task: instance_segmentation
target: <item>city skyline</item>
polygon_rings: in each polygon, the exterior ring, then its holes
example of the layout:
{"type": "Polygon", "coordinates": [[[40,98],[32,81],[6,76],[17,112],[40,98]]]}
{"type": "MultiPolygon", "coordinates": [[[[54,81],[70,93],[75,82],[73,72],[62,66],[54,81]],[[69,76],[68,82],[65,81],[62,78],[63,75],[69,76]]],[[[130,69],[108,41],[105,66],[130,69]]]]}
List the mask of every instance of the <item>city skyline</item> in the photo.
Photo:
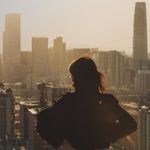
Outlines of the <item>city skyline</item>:
{"type": "MultiPolygon", "coordinates": [[[[91,97],[87,92],[95,93],[93,89],[99,90],[101,97],[104,91],[104,95],[108,93],[113,94],[117,99],[116,101],[127,111],[130,113],[137,123],[138,127],[136,132],[126,138],[116,141],[111,145],[112,149],[143,150],[150,150],[150,68],[150,50],[148,55],[148,42],[150,43],[148,36],[150,27],[149,8],[150,2],[146,3],[142,1],[136,3],[135,0],[129,2],[128,0],[123,1],[117,0],[86,0],[86,8],[83,8],[83,3],[85,0],[78,2],[78,0],[63,0],[58,3],[58,0],[53,1],[51,0],[19,0],[1,0],[0,3],[0,107],[0,141],[0,150],[52,150],[53,148],[40,137],[37,128],[37,116],[40,111],[48,107],[55,105],[65,93],[72,94],[85,91],[85,99],[91,97]],[[93,66],[90,71],[90,66],[80,67],[80,60],[86,60],[94,65],[94,75],[90,76],[93,66]],[[73,62],[82,56],[83,58],[77,61],[77,66],[73,62]],[[75,65],[75,68],[72,73],[72,65],[75,65]],[[80,87],[79,83],[86,84],[80,87]],[[64,7],[62,1],[67,3],[64,7]],[[93,77],[93,82],[89,80],[93,77]],[[123,8],[118,6],[126,6],[123,8]]],[[[89,99],[84,105],[82,109],[89,105],[89,99]]],[[[72,110],[72,104],[67,106],[72,110]]],[[[110,114],[106,112],[106,118],[110,114]]]]}
{"type": "MultiPolygon", "coordinates": [[[[4,1],[0,1],[0,35],[2,35],[2,33],[5,29],[4,24],[4,19],[6,14],[11,13],[17,13],[21,14],[21,25],[22,39],[21,50],[31,50],[31,41],[32,37],[49,37],[49,47],[52,47],[52,42],[55,37],[59,36],[63,36],[68,48],[77,48],[81,47],[88,48],[98,48],[101,50],[110,50],[115,49],[124,51],[129,54],[132,54],[133,22],[135,3],[137,1],[131,1],[119,2],[119,0],[101,1],[94,0],[94,1],[89,0],[81,2],[72,0],[71,1],[65,0],[62,2],[55,1],[55,2],[48,1],[44,1],[44,3],[40,0],[31,0],[30,2],[23,0],[15,0],[11,1],[9,0],[4,1]],[[41,6],[40,8],[37,6],[41,6]]],[[[149,11],[150,2],[146,1],[147,9],[147,18],[148,36],[149,38],[150,32],[149,30],[150,26],[149,11]]],[[[2,36],[0,36],[0,48],[0,53],[2,53],[2,36]]],[[[148,37],[148,47],[150,42],[148,37]]]]}

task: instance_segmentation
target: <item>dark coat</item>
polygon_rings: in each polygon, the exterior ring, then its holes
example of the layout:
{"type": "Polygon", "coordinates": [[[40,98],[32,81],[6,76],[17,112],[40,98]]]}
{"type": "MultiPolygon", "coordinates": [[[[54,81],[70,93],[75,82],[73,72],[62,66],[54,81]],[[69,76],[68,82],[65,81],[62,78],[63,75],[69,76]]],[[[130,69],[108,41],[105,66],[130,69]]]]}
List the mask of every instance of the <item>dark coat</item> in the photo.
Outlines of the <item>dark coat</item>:
{"type": "Polygon", "coordinates": [[[137,129],[137,125],[133,118],[124,110],[118,105],[118,102],[114,96],[110,94],[90,94],[86,93],[86,94],[76,92],[72,93],[68,93],[61,97],[56,103],[53,107],[46,109],[39,113],[37,119],[38,123],[37,126],[37,130],[42,137],[50,144],[56,148],[60,146],[65,139],[75,148],[82,150],[92,150],[95,148],[108,148],[111,142],[113,142],[120,138],[124,137],[137,129]]]}

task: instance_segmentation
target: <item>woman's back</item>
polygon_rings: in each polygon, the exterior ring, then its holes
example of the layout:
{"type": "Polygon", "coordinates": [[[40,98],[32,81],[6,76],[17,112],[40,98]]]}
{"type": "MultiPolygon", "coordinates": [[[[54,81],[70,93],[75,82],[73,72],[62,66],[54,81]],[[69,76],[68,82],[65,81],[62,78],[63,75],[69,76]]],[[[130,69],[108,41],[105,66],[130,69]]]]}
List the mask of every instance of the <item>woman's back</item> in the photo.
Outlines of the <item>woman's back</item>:
{"type": "Polygon", "coordinates": [[[37,129],[41,136],[50,144],[57,148],[62,145],[63,141],[67,141],[73,148],[80,150],[93,150],[97,148],[108,148],[111,142],[113,142],[120,138],[121,138],[136,130],[136,123],[132,117],[124,110],[118,105],[118,102],[115,97],[110,94],[103,94],[104,88],[102,80],[102,73],[98,72],[95,63],[89,58],[83,58],[78,59],[71,65],[69,70],[71,74],[74,88],[75,92],[66,94],[60,98],[54,106],[45,110],[38,115],[38,124],[37,129]]]}
{"type": "MultiPolygon", "coordinates": [[[[91,94],[87,94],[75,92],[76,93],[71,93],[66,97],[68,100],[67,104],[64,108],[66,115],[66,140],[67,140],[71,143],[73,147],[77,148],[82,147],[87,147],[83,149],[91,149],[91,147],[104,148],[109,147],[110,142],[111,142],[113,137],[111,137],[110,132],[110,127],[113,123],[113,120],[107,120],[107,116],[109,112],[108,110],[112,107],[116,105],[117,105],[117,101],[112,95],[108,94],[103,94],[97,93],[91,94]]],[[[114,119],[114,123],[115,125],[115,121],[114,119]]]]}

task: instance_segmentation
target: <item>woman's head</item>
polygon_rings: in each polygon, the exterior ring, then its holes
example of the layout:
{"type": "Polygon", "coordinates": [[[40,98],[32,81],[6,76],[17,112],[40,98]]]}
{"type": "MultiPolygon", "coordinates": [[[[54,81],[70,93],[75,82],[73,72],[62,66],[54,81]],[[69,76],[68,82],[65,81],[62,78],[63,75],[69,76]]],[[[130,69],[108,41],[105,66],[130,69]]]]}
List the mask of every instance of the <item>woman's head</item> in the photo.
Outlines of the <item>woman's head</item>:
{"type": "Polygon", "coordinates": [[[103,75],[103,74],[98,71],[96,65],[93,60],[89,57],[80,57],[80,58],[74,61],[70,66],[69,70],[71,74],[73,82],[73,84],[76,90],[85,90],[89,89],[94,90],[99,88],[101,92],[104,92],[105,89],[103,85],[103,79],[102,81],[103,75]]]}

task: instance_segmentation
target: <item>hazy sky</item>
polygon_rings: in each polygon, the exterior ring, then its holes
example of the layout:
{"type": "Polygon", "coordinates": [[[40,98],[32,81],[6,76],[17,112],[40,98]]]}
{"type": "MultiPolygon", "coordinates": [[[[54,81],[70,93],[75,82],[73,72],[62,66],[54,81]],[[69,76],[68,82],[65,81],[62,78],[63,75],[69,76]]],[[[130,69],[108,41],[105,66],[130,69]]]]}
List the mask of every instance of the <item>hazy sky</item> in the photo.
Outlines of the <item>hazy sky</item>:
{"type": "MultiPolygon", "coordinates": [[[[2,32],[5,29],[4,24],[5,18],[5,14],[10,13],[21,13],[22,35],[22,50],[31,50],[31,37],[35,36],[42,37],[48,37],[50,42],[49,46],[52,46],[53,40],[56,36],[63,36],[68,48],[88,47],[93,48],[98,48],[102,50],[110,50],[114,49],[119,50],[123,50],[128,53],[132,53],[133,22],[134,8],[136,0],[0,0],[0,53],[2,50],[2,32]]],[[[147,12],[148,34],[150,38],[150,0],[145,0],[147,3],[147,12]]],[[[150,39],[149,41],[149,48],[150,46],[150,39]]]]}

